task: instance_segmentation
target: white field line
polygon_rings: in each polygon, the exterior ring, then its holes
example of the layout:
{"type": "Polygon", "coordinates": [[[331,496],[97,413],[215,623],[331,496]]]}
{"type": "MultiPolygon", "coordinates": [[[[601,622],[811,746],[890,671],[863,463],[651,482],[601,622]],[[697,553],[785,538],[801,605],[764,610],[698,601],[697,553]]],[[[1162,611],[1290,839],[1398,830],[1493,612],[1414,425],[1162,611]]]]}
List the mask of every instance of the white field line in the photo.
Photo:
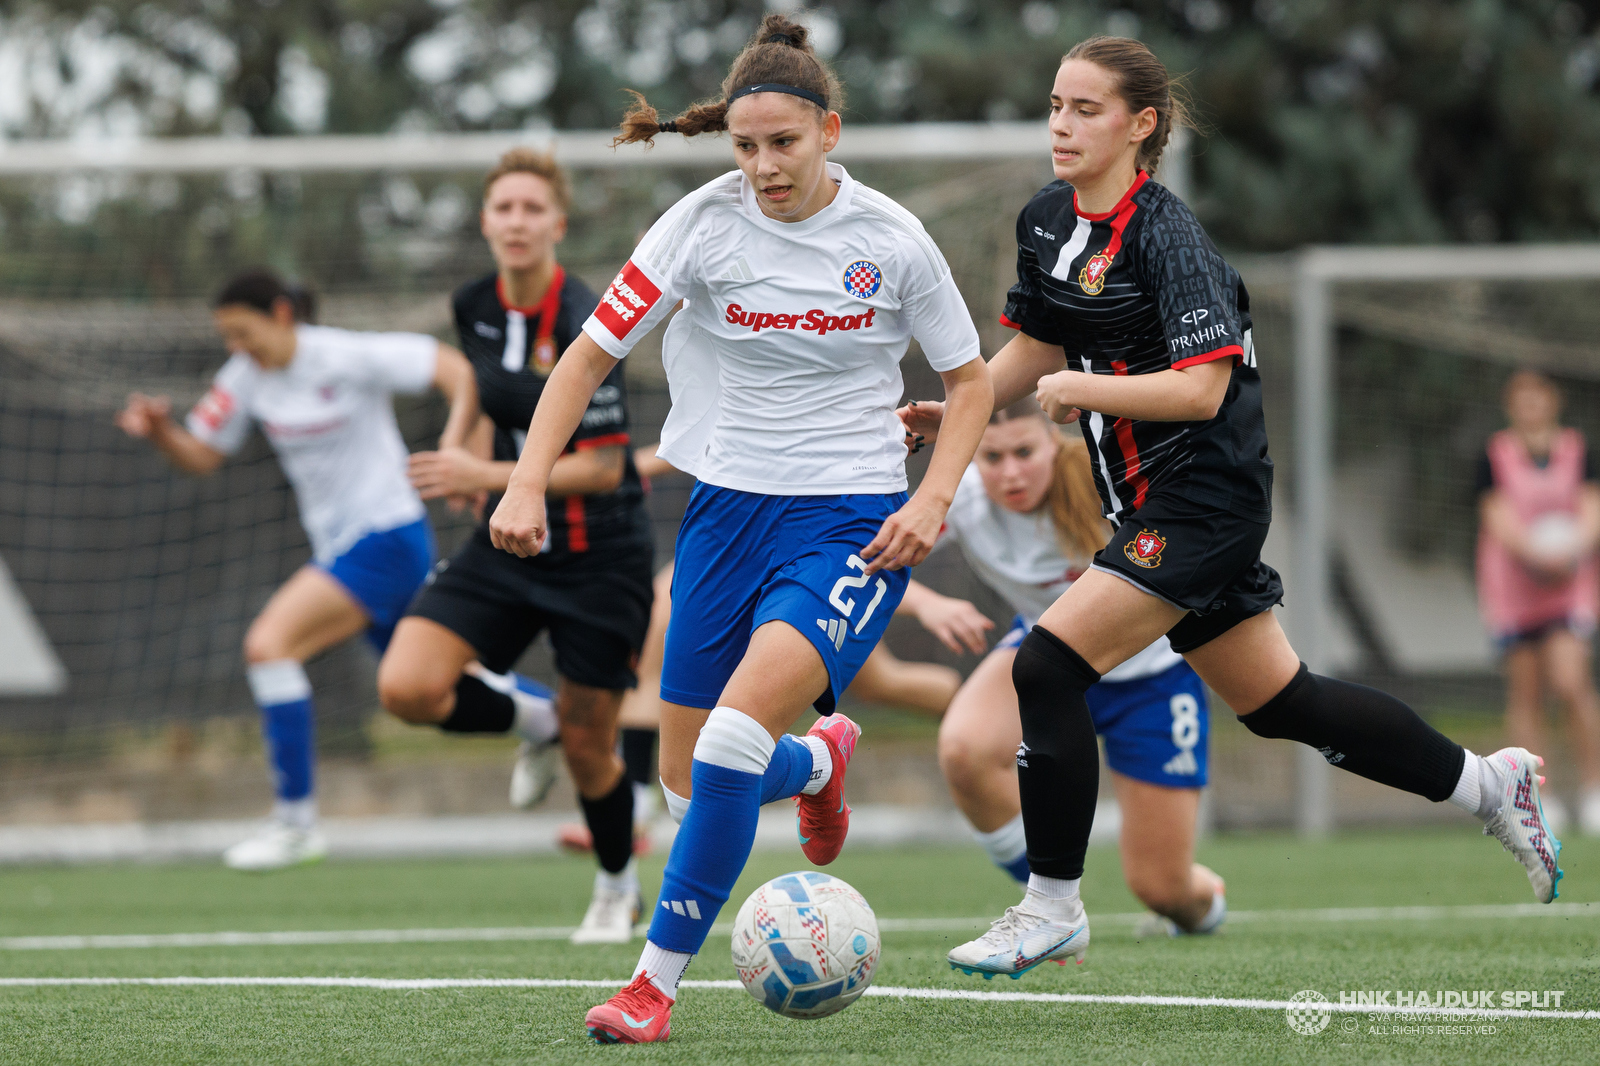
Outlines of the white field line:
{"type": "MultiPolygon", "coordinates": [[[[0,939],[0,950],[62,950],[417,943],[440,942],[561,940],[571,935],[574,926],[547,927],[493,927],[291,931],[9,937],[0,939]]],[[[1290,910],[1229,911],[1229,923],[1259,922],[1319,923],[1464,919],[1600,918],[1600,903],[1555,903],[1547,905],[1531,904],[1341,908],[1290,910]]],[[[989,917],[962,918],[879,919],[879,929],[886,933],[959,931],[984,927],[989,917]]],[[[1139,912],[1092,915],[1093,924],[1130,926],[1146,916],[1139,912]]],[[[712,933],[731,933],[731,923],[718,923],[712,933]]]]}
{"type": "MultiPolygon", "coordinates": [[[[440,978],[395,979],[391,978],[282,976],[278,977],[175,977],[74,977],[0,978],[0,987],[129,986],[182,987],[198,986],[305,987],[355,988],[398,991],[452,989],[621,988],[624,980],[440,978]]],[[[1251,1010],[1283,1010],[1307,1005],[1278,1000],[1183,996],[1040,993],[874,986],[866,989],[865,996],[888,998],[1062,1004],[1103,1004],[1179,1008],[1221,1008],[1251,1010]]],[[[1326,1009],[1334,1013],[1428,1014],[1478,1018],[1526,1018],[1600,1021],[1600,1011],[1440,1007],[1419,1008],[1328,1003],[1326,1009]]],[[[714,990],[743,990],[740,982],[732,980],[686,980],[679,987],[714,990]]]]}

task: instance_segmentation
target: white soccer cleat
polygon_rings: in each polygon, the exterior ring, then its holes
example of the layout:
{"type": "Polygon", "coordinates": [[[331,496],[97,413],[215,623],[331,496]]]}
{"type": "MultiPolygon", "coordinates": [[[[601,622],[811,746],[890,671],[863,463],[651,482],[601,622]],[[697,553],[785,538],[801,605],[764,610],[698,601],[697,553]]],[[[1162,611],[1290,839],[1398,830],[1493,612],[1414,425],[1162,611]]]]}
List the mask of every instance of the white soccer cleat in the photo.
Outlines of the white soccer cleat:
{"type": "Polygon", "coordinates": [[[990,981],[996,974],[1018,979],[1025,973],[1048,960],[1064,964],[1070,956],[1082,965],[1090,937],[1088,922],[1080,903],[1075,921],[1064,921],[1025,909],[1028,902],[1026,898],[1021,904],[1008,908],[983,936],[949,951],[947,958],[951,967],[968,975],[981,974],[990,981]]]}
{"type": "Polygon", "coordinates": [[[1168,917],[1152,912],[1143,915],[1134,925],[1133,932],[1136,939],[1144,939],[1209,935],[1215,933],[1226,921],[1227,908],[1224,894],[1219,891],[1214,894],[1212,907],[1196,928],[1189,930],[1184,929],[1168,917]]]}
{"type": "Polygon", "coordinates": [[[281,824],[273,824],[259,835],[236,844],[226,850],[223,856],[224,865],[236,870],[252,872],[264,872],[317,862],[326,857],[328,848],[325,836],[316,829],[300,829],[281,824]]]}
{"type": "Polygon", "coordinates": [[[641,899],[637,890],[623,891],[609,888],[597,882],[592,900],[580,926],[571,934],[570,942],[574,944],[628,943],[632,939],[634,927],[641,912],[641,899]]]}
{"type": "Polygon", "coordinates": [[[1500,776],[1501,790],[1499,809],[1485,822],[1484,833],[1495,837],[1525,867],[1537,900],[1548,904],[1558,896],[1558,882],[1564,874],[1558,864],[1561,845],[1549,828],[1540,800],[1539,787],[1543,779],[1536,772],[1545,760],[1521,748],[1504,748],[1488,757],[1494,770],[1500,776]]]}
{"type": "Polygon", "coordinates": [[[516,809],[529,809],[543,802],[556,780],[559,772],[560,753],[556,743],[537,744],[525,739],[521,744],[512,771],[509,790],[510,805],[516,809]]]}

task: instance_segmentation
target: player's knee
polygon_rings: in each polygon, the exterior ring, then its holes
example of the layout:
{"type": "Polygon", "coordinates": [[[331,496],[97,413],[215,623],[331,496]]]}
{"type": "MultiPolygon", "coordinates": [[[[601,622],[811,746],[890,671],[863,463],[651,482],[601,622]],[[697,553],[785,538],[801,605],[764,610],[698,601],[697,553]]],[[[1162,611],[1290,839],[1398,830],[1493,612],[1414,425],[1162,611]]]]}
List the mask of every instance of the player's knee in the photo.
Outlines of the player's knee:
{"type": "Polygon", "coordinates": [[[280,636],[258,621],[250,626],[244,638],[242,649],[245,662],[252,665],[290,658],[289,650],[280,636]]]}
{"type": "Polygon", "coordinates": [[[379,665],[377,684],[380,701],[386,710],[401,720],[416,724],[432,724],[446,717],[444,710],[454,686],[451,679],[428,674],[386,656],[379,665]]]}
{"type": "Polygon", "coordinates": [[[610,730],[571,726],[564,723],[561,729],[561,741],[563,754],[575,785],[587,794],[614,777],[620,763],[610,740],[610,730]]]}
{"type": "Polygon", "coordinates": [[[951,789],[959,793],[969,791],[982,774],[984,760],[978,752],[972,738],[959,731],[941,731],[938,743],[938,757],[941,770],[951,789]]]}
{"type": "Polygon", "coordinates": [[[1160,914],[1168,916],[1183,909],[1189,902],[1189,874],[1187,869],[1181,868],[1164,869],[1159,867],[1128,870],[1126,874],[1129,889],[1148,908],[1160,914]]]}

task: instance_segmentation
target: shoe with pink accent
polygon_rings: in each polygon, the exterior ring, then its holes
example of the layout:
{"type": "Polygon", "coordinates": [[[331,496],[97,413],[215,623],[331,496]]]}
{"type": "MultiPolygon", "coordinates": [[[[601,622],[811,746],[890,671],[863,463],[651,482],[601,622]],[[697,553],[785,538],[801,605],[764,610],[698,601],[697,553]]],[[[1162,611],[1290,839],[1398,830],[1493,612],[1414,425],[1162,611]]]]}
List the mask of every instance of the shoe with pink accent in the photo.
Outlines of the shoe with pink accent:
{"type": "Polygon", "coordinates": [[[650,980],[648,974],[641,972],[624,988],[604,1003],[591,1008],[586,1015],[585,1022],[588,1033],[597,1042],[603,1044],[664,1042],[670,1037],[670,1015],[674,1002],[666,997],[650,980]]]}
{"type": "Polygon", "coordinates": [[[822,738],[832,758],[832,772],[828,783],[814,795],[802,794],[796,797],[798,812],[798,832],[802,850],[808,860],[819,867],[831,863],[841,851],[849,828],[850,809],[845,801],[844,784],[847,768],[861,733],[861,727],[840,712],[822,718],[809,729],[808,735],[822,738]]]}
{"type": "Polygon", "coordinates": [[[1540,799],[1539,787],[1545,780],[1536,771],[1545,761],[1521,748],[1504,748],[1486,758],[1500,783],[1499,808],[1485,821],[1484,834],[1493,836],[1523,864],[1539,903],[1551,903],[1558,895],[1558,883],[1563,875],[1558,863],[1561,845],[1550,830],[1540,799]]]}

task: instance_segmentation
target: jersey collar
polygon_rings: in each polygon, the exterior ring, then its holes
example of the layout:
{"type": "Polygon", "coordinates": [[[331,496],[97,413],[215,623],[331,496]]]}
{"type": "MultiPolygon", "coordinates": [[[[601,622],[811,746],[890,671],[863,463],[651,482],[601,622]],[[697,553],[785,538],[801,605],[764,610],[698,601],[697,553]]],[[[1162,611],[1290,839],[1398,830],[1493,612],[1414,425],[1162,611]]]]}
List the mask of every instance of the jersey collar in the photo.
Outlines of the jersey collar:
{"type": "Polygon", "coordinates": [[[793,236],[808,234],[826,226],[843,215],[849,207],[857,183],[848,174],[843,166],[830,161],[825,164],[827,177],[837,182],[840,188],[832,202],[816,214],[802,222],[795,223],[779,222],[768,217],[760,210],[753,185],[741,172],[741,202],[745,213],[753,222],[779,234],[793,236]]]}
{"type": "Polygon", "coordinates": [[[1072,202],[1075,213],[1081,217],[1091,221],[1104,221],[1110,219],[1116,215],[1142,187],[1149,180],[1149,174],[1145,170],[1140,169],[1134,182],[1112,209],[1102,214],[1092,214],[1079,209],[1076,189],[1074,189],[1072,202]]]}

